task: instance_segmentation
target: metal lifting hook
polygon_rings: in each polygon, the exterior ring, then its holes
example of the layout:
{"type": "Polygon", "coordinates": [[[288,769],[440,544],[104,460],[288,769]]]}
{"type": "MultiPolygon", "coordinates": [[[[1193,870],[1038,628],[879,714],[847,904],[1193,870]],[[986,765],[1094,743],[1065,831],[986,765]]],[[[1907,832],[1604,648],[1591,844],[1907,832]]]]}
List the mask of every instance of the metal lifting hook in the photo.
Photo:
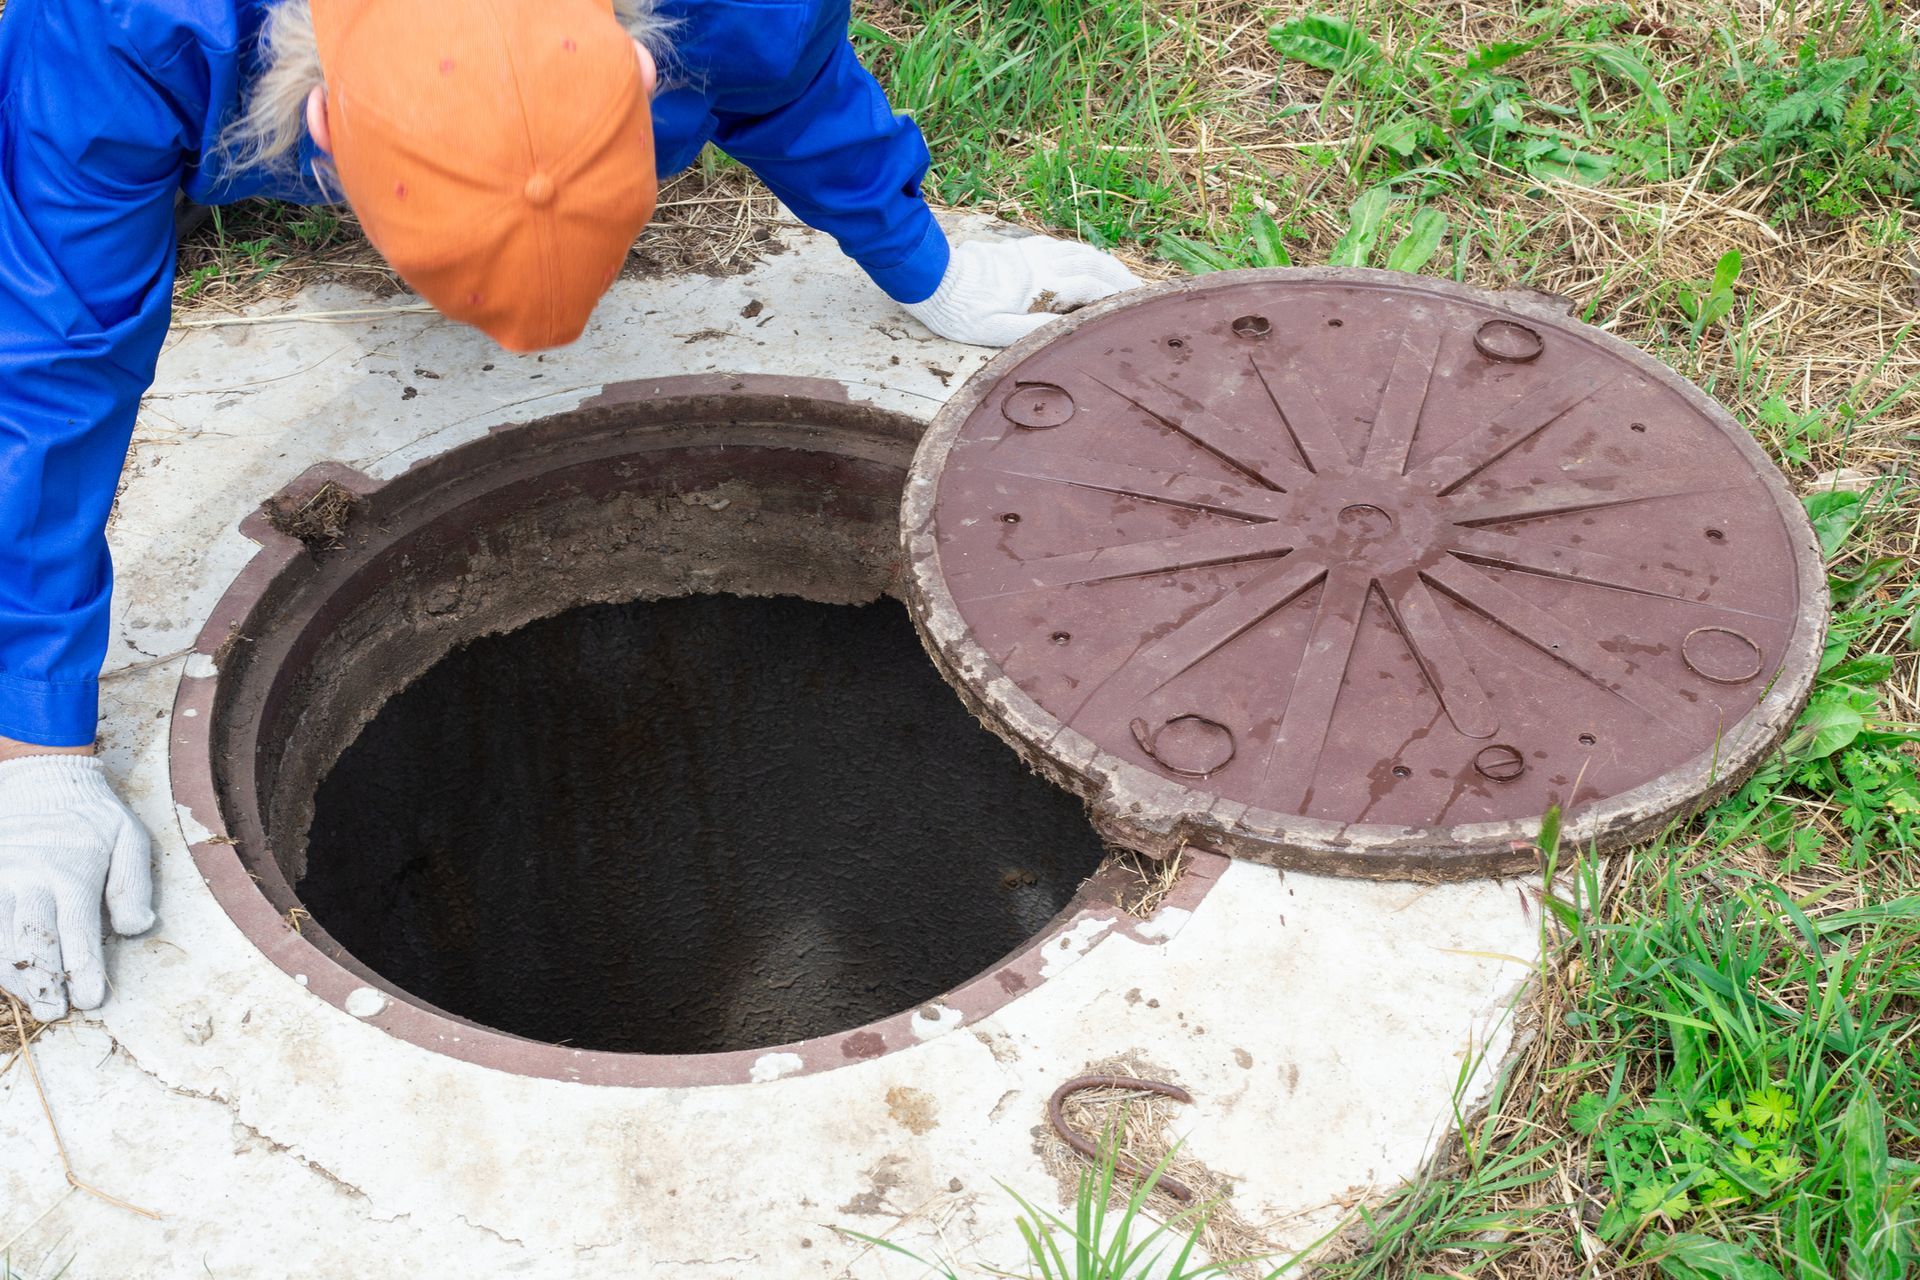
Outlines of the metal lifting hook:
{"type": "MultiPolygon", "coordinates": [[[[1114,1088],[1156,1093],[1190,1105],[1192,1096],[1181,1087],[1170,1083],[1116,1075],[1087,1075],[1071,1079],[1060,1086],[1049,1099],[1048,1112],[1051,1125],[1065,1143],[1077,1152],[1095,1161],[1105,1159],[1104,1155],[1095,1144],[1069,1128],[1062,1113],[1065,1099],[1075,1092],[1092,1088],[1114,1088]]],[[[1116,1151],[1113,1158],[1115,1170],[1143,1182],[1154,1173],[1116,1151]]],[[[1193,1191],[1182,1183],[1163,1174],[1154,1185],[1180,1201],[1192,1201],[1195,1197],[1193,1191]]]]}

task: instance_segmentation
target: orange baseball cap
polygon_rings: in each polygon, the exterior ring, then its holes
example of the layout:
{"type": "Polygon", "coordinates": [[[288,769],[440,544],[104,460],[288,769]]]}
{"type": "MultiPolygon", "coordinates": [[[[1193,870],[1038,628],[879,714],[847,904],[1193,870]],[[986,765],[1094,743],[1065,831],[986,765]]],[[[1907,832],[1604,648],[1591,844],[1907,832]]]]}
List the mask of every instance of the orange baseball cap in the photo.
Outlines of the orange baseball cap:
{"type": "Polygon", "coordinates": [[[569,343],[578,336],[654,209],[657,193],[649,96],[631,39],[602,0],[311,0],[327,97],[327,122],[338,179],[372,243],[410,286],[445,315],[480,328],[509,350],[528,351],[569,343]]]}

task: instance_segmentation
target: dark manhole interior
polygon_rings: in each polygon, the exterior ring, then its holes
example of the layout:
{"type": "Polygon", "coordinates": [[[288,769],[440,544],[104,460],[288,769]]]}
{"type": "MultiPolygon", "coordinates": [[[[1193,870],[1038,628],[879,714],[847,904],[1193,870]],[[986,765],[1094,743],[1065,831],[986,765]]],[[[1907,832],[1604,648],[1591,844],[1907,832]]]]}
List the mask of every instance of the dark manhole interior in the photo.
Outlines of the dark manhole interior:
{"type": "Polygon", "coordinates": [[[791,597],[702,596],[582,607],[459,647],[385,704],[335,764],[318,791],[300,896],[316,921],[361,962],[418,998],[463,1018],[520,1036],[594,1050],[689,1054],[763,1047],[844,1030],[925,1003],[1017,950],[1065,907],[1104,853],[1077,800],[1048,784],[973,720],[927,659],[901,604],[827,605],[791,597]]]}

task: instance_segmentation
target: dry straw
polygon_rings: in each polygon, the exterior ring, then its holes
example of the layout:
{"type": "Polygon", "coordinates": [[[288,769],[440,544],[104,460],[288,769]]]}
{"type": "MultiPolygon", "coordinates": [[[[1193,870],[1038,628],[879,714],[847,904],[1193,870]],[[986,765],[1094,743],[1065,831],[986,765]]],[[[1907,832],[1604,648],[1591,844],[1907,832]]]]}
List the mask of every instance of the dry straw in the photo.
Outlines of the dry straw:
{"type": "Polygon", "coordinates": [[[68,1186],[114,1206],[153,1220],[159,1220],[162,1215],[111,1195],[81,1180],[76,1174],[39,1074],[31,1043],[45,1028],[44,1024],[29,1022],[20,1003],[10,995],[0,995],[6,1002],[12,1026],[11,1056],[0,1068],[0,1076],[10,1069],[15,1056],[23,1062],[45,1117],[68,1186]]]}

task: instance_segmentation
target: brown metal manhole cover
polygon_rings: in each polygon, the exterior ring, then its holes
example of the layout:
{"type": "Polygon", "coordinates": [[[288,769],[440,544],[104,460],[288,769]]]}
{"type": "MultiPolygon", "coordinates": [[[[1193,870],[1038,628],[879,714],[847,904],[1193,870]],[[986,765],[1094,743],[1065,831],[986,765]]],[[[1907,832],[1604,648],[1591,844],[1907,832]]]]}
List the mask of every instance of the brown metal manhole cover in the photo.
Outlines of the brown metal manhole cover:
{"type": "Polygon", "coordinates": [[[1035,764],[1087,797],[1110,835],[1154,853],[1191,842],[1267,862],[1382,876],[1483,874],[1518,867],[1545,811],[1561,805],[1573,839],[1610,845],[1648,834],[1729,789],[1790,726],[1810,687],[1825,628],[1824,577],[1815,539],[1783,479],[1728,412],[1663,365],[1541,301],[1387,273],[1323,270],[1224,274],[1143,291],[1080,313],[1009,350],[975,376],[937,420],[916,457],[903,515],[914,609],[932,653],[975,710],[1035,764]]]}

